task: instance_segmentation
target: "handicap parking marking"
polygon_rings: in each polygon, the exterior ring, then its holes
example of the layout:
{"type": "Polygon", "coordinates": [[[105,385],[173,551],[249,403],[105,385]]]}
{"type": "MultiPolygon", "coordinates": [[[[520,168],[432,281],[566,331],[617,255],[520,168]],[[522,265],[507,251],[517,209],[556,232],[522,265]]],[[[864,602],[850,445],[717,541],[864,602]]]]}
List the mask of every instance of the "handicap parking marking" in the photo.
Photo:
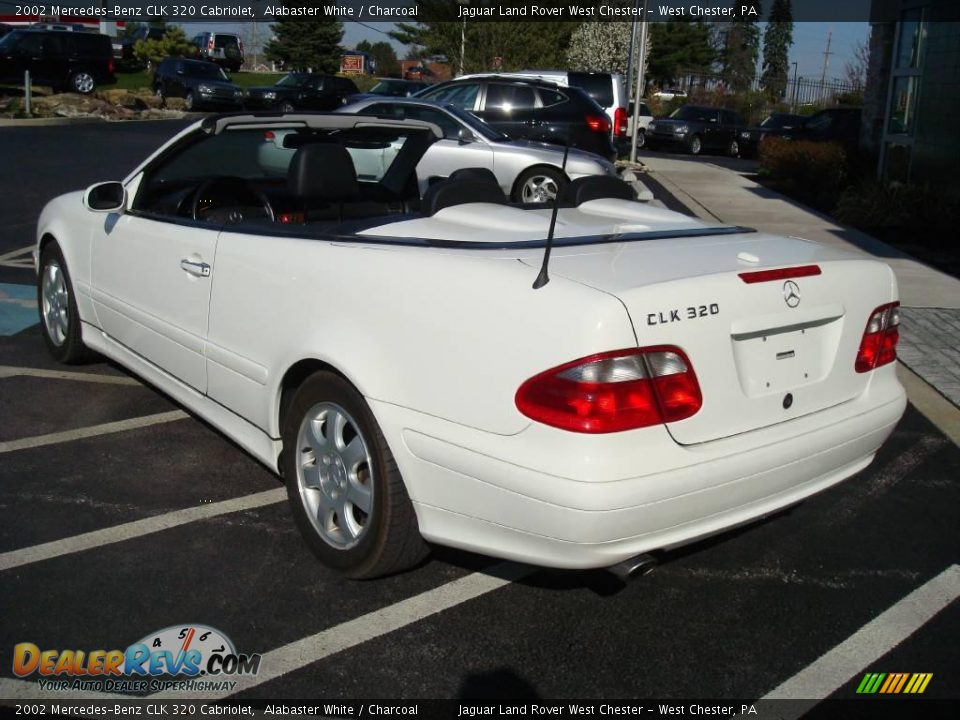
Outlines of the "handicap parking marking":
{"type": "Polygon", "coordinates": [[[35,285],[29,285],[6,283],[0,283],[0,335],[13,335],[39,322],[35,285]]]}

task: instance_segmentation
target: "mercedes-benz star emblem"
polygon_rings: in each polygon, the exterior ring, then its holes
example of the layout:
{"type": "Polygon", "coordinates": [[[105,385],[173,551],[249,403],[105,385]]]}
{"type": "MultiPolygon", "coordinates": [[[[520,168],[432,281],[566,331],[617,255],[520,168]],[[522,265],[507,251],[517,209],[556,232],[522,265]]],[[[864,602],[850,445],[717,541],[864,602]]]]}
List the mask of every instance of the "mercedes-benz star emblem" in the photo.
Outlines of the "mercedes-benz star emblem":
{"type": "Polygon", "coordinates": [[[789,308],[794,308],[800,304],[801,296],[799,286],[790,279],[783,284],[783,293],[784,299],[789,308]]]}

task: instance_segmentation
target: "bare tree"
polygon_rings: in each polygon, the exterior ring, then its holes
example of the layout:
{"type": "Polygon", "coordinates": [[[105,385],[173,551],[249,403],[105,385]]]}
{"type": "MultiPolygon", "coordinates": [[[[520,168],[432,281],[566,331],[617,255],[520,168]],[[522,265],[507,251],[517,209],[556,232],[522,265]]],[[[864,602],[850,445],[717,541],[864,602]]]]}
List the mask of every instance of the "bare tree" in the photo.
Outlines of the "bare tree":
{"type": "Polygon", "coordinates": [[[845,66],[845,81],[850,84],[854,90],[863,90],[866,84],[866,80],[869,63],[869,48],[866,40],[862,40],[855,44],[852,59],[847,62],[845,66]]]}

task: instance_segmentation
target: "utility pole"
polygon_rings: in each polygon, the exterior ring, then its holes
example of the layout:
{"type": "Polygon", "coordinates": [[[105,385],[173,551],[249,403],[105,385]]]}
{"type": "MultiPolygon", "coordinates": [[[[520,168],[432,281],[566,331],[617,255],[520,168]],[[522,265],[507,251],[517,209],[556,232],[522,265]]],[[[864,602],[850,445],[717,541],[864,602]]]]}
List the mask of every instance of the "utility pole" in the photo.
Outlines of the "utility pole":
{"type": "Polygon", "coordinates": [[[639,130],[640,107],[645,87],[645,68],[648,24],[646,20],[647,0],[643,0],[640,25],[640,44],[637,59],[637,76],[634,103],[630,161],[635,164],[637,156],[637,141],[639,130]]]}
{"type": "MultiPolygon", "coordinates": [[[[631,34],[628,57],[628,62],[626,72],[626,82],[627,104],[632,96],[631,91],[633,80],[633,67],[636,50],[638,27],[638,22],[636,14],[631,24],[631,34]]],[[[635,7],[639,9],[640,0],[635,0],[635,7]]]]}
{"type": "Polygon", "coordinates": [[[824,58],[823,63],[821,81],[821,90],[824,88],[829,60],[829,56],[833,54],[830,50],[832,38],[832,31],[828,31],[828,35],[826,48],[823,54],[824,58]]]}

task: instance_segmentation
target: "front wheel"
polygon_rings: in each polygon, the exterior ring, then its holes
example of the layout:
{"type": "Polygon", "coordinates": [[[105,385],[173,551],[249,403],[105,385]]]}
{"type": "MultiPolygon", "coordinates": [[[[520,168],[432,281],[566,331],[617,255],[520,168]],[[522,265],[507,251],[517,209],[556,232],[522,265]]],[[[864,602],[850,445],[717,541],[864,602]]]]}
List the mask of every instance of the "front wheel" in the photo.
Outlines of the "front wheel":
{"type": "Polygon", "coordinates": [[[738,142],[736,139],[732,139],[728,147],[728,154],[732,157],[738,157],[740,154],[740,150],[738,142]]]}
{"type": "Polygon", "coordinates": [[[284,101],[279,107],[280,112],[285,113],[291,113],[295,111],[295,107],[292,103],[288,101],[284,101]]]}
{"type": "Polygon", "coordinates": [[[73,74],[70,79],[70,87],[75,91],[82,94],[88,94],[94,91],[95,83],[93,76],[89,73],[81,71],[73,74]]]}
{"type": "Polygon", "coordinates": [[[284,419],[282,467],[292,514],[307,544],[322,562],[352,578],[367,579],[394,573],[411,567],[427,555],[427,547],[419,533],[417,521],[396,462],[368,406],[359,392],[337,374],[324,371],[312,375],[296,390],[284,419]]]}
{"type": "Polygon", "coordinates": [[[688,149],[691,155],[697,155],[701,153],[702,147],[702,143],[701,139],[699,135],[693,135],[688,144],[688,149]]]}
{"type": "Polygon", "coordinates": [[[42,333],[46,347],[52,356],[61,363],[76,364],[89,360],[94,355],[83,343],[81,335],[81,325],[70,277],[62,254],[57,244],[51,243],[44,247],[40,259],[40,275],[38,285],[38,308],[40,312],[42,333]]]}
{"type": "Polygon", "coordinates": [[[188,91],[184,99],[185,101],[185,106],[186,110],[191,111],[195,108],[195,97],[193,91],[188,91]]]}
{"type": "Polygon", "coordinates": [[[636,145],[638,149],[644,147],[646,143],[645,136],[645,130],[640,129],[637,134],[636,145]]]}
{"type": "Polygon", "coordinates": [[[514,202],[533,203],[552,202],[567,183],[561,170],[548,167],[535,167],[523,172],[516,182],[513,194],[514,202]]]}

